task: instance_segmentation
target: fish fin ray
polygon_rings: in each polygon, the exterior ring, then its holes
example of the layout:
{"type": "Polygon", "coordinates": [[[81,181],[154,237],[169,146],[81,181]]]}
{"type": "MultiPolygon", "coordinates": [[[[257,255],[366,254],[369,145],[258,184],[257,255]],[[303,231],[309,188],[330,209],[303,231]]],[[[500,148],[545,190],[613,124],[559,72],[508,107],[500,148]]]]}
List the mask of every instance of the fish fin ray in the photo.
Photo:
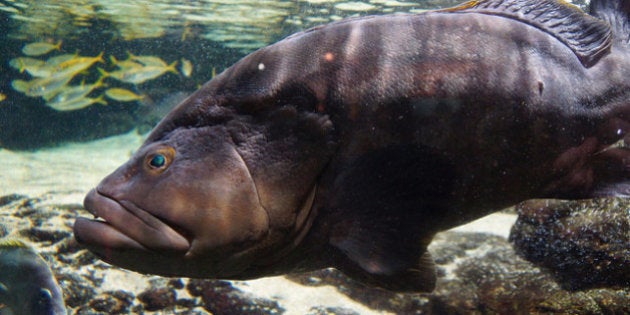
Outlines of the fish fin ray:
{"type": "Polygon", "coordinates": [[[597,17],[607,22],[611,25],[616,42],[619,42],[627,47],[630,46],[630,0],[591,0],[589,9],[592,15],[597,17]]]}
{"type": "Polygon", "coordinates": [[[553,0],[473,0],[456,7],[443,10],[440,12],[465,13],[477,13],[500,16],[516,20],[537,28],[553,36],[571,49],[585,67],[590,67],[596,64],[598,60],[610,51],[612,43],[612,31],[609,24],[585,13],[578,8],[566,2],[553,0]]]}
{"type": "Polygon", "coordinates": [[[416,248],[406,246],[399,244],[390,244],[386,243],[378,244],[373,243],[366,239],[336,239],[331,243],[339,249],[349,258],[349,262],[341,267],[337,266],[341,271],[362,282],[389,290],[403,292],[430,292],[435,288],[436,278],[436,272],[435,265],[431,256],[425,249],[420,251],[416,248]]]}

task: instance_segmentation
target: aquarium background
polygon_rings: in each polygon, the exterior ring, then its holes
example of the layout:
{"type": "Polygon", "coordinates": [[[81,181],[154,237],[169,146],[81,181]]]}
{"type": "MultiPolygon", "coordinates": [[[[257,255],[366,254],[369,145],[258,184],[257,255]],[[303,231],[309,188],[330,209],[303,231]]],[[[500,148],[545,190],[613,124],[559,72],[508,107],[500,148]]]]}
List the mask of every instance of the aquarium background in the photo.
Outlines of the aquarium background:
{"type": "MultiPolygon", "coordinates": [[[[517,233],[511,230],[518,213],[526,213],[530,204],[507,210],[454,230],[439,234],[430,249],[440,271],[438,287],[432,294],[399,294],[363,287],[333,270],[250,281],[224,281],[146,276],[107,265],[76,244],[71,233],[72,222],[80,214],[86,215],[80,203],[88,190],[127,159],[141,143],[145,134],[174,106],[200,86],[250,52],[304,29],[348,17],[373,14],[412,13],[455,5],[462,1],[443,0],[419,1],[387,0],[356,1],[312,0],[275,1],[235,0],[180,1],[116,0],[0,1],[0,186],[0,237],[23,239],[32,244],[50,265],[63,291],[69,314],[484,314],[566,313],[575,314],[630,314],[627,217],[628,206],[618,207],[623,200],[563,204],[556,206],[580,210],[581,222],[598,222],[602,224],[585,224],[583,229],[594,235],[601,235],[611,223],[618,228],[619,247],[606,252],[595,244],[586,244],[579,251],[585,255],[565,267],[566,273],[548,271],[554,262],[527,245],[533,234],[561,247],[564,243],[553,241],[553,233],[541,236],[541,229],[563,233],[562,223],[554,225],[536,217],[520,224],[517,233]],[[85,68],[60,81],[31,83],[25,93],[15,81],[32,82],[38,78],[26,69],[38,61],[15,62],[20,58],[28,57],[44,62],[63,55],[68,56],[63,65],[51,68],[58,72],[83,63],[85,68]],[[47,100],[36,91],[58,83],[59,91],[92,84],[97,84],[82,99],[93,99],[95,103],[74,109],[66,103],[55,109],[52,96],[47,100]],[[34,42],[60,46],[40,55],[26,56],[25,47],[34,42]],[[621,260],[616,269],[592,262],[611,255],[621,260]],[[616,207],[622,212],[596,221],[598,211],[616,207]],[[585,283],[574,281],[575,273],[594,275],[585,283]],[[140,74],[135,84],[123,75],[140,74]],[[144,72],[147,67],[158,68],[155,76],[144,72]],[[524,245],[518,255],[513,248],[513,243],[524,245]]],[[[570,1],[584,9],[587,1],[570,1]]]]}
{"type": "MultiPolygon", "coordinates": [[[[0,2],[0,22],[2,46],[0,52],[1,81],[0,92],[7,96],[0,106],[1,128],[0,145],[6,148],[22,150],[54,145],[67,141],[82,141],[125,132],[138,127],[145,133],[178,99],[173,95],[190,93],[212,77],[213,71],[220,72],[250,52],[274,42],[290,34],[306,28],[351,16],[400,12],[419,12],[426,9],[454,4],[458,1],[426,1],[418,3],[409,1],[366,1],[360,2],[324,1],[65,1],[4,1],[0,2]],[[107,99],[107,106],[99,104],[75,111],[58,111],[45,106],[45,102],[37,97],[30,97],[16,91],[10,84],[15,79],[28,80],[32,78],[26,71],[22,72],[9,66],[10,59],[26,56],[22,51],[25,44],[36,42],[59,43],[62,48],[34,58],[46,60],[58,55],[77,53],[81,56],[96,56],[103,52],[103,62],[97,62],[83,73],[77,74],[67,86],[96,81],[100,75],[98,68],[109,70],[117,69],[111,59],[124,60],[129,54],[157,56],[169,64],[177,62],[176,68],[181,69],[183,57],[192,64],[193,70],[190,76],[170,72],[139,84],[127,84],[108,78],[104,81],[108,87],[121,87],[147,97],[137,102],[119,102],[107,99]]],[[[103,94],[107,87],[101,87],[89,95],[93,98],[103,94]]]]}

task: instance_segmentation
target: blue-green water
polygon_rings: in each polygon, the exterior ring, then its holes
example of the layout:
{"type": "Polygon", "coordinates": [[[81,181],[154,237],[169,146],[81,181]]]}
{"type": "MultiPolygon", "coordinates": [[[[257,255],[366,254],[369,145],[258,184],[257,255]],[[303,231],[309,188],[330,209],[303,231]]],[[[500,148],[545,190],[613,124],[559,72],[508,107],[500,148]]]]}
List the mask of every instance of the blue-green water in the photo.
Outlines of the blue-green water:
{"type": "Polygon", "coordinates": [[[0,102],[0,146],[13,149],[35,149],[69,141],[82,141],[124,132],[140,126],[143,130],[150,128],[165,111],[163,99],[175,93],[190,92],[251,51],[274,42],[294,32],[349,16],[406,12],[415,12],[454,5],[459,1],[387,1],[383,0],[359,1],[306,0],[302,1],[102,1],[95,0],[33,1],[0,1],[0,36],[3,44],[0,48],[0,92],[4,100],[0,102]],[[15,80],[29,82],[35,78],[22,67],[12,67],[10,61],[25,56],[23,49],[27,43],[61,43],[60,48],[32,58],[44,61],[66,54],[82,57],[93,57],[103,53],[103,58],[89,67],[73,75],[69,82],[58,82],[63,90],[82,84],[94,84],[101,75],[99,68],[109,72],[120,70],[112,60],[126,60],[129,54],[158,57],[168,64],[175,63],[175,71],[169,71],[138,84],[107,78],[104,85],[96,88],[86,96],[92,99],[93,106],[56,106],[39,95],[33,96],[16,90],[15,80]],[[104,96],[101,102],[96,101],[108,88],[122,88],[144,97],[139,101],[121,101],[104,96]],[[186,76],[181,72],[183,63],[189,63],[193,71],[186,76]]]}

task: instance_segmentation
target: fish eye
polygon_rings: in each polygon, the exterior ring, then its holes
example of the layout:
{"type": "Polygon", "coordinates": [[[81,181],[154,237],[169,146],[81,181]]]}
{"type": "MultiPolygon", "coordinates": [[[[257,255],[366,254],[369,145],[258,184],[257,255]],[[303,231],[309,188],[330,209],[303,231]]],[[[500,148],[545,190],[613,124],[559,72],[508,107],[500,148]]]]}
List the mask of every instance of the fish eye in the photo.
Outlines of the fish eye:
{"type": "Polygon", "coordinates": [[[52,302],[53,298],[52,294],[50,290],[44,288],[40,288],[39,292],[38,292],[36,297],[33,301],[34,303],[32,311],[37,314],[50,314],[52,311],[52,302]]]}
{"type": "Polygon", "coordinates": [[[41,288],[38,293],[37,302],[38,304],[42,305],[46,304],[50,301],[52,300],[52,294],[50,290],[43,288],[41,288]]]}
{"type": "Polygon", "coordinates": [[[159,168],[163,166],[166,162],[166,157],[162,154],[157,154],[153,156],[149,162],[149,165],[155,168],[159,168]]]}
{"type": "MultiPolygon", "coordinates": [[[[7,307],[7,305],[9,302],[10,301],[9,290],[1,281],[0,283],[0,309],[1,310],[5,307],[7,307]]],[[[0,315],[2,312],[0,311],[0,315]]]]}
{"type": "Polygon", "coordinates": [[[146,156],[145,161],[145,166],[148,170],[161,172],[167,169],[172,161],[175,155],[175,150],[171,147],[162,147],[152,152],[146,156]]]}

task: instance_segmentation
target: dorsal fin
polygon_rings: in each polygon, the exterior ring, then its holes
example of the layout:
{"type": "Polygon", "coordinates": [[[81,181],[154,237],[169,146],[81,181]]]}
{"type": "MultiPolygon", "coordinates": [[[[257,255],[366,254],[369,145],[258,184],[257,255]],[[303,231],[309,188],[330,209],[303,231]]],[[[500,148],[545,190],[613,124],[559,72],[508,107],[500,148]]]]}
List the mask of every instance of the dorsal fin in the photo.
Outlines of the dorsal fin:
{"type": "Polygon", "coordinates": [[[611,25],[616,41],[625,46],[630,46],[630,0],[591,0],[590,5],[590,14],[607,22],[611,25]]]}
{"type": "Polygon", "coordinates": [[[20,240],[16,239],[6,238],[8,239],[1,239],[0,242],[0,250],[6,249],[23,248],[30,248],[27,244],[20,240]]]}
{"type": "Polygon", "coordinates": [[[604,55],[609,52],[612,42],[612,33],[610,27],[607,23],[589,15],[573,5],[557,0],[472,0],[459,6],[443,10],[443,12],[464,13],[471,12],[505,17],[517,20],[540,29],[556,38],[570,48],[576,55],[585,67],[589,67],[593,65],[604,55]]]}

